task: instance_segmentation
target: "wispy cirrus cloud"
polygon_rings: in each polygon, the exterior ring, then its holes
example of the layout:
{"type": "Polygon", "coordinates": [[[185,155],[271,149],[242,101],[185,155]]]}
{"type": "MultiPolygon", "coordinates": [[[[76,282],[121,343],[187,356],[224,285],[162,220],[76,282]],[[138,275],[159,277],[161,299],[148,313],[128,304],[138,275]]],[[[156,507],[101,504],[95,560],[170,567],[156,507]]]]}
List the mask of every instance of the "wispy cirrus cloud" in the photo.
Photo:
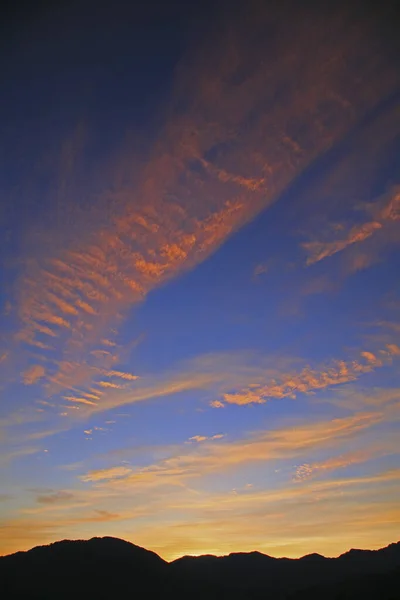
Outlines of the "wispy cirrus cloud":
{"type": "Polygon", "coordinates": [[[390,433],[385,435],[385,439],[368,443],[367,447],[358,450],[354,450],[327,458],[323,460],[300,464],[296,469],[293,480],[298,482],[302,482],[340,470],[349,467],[357,466],[368,461],[380,459],[386,455],[397,454],[395,439],[396,434],[390,433]]]}
{"type": "MultiPolygon", "coordinates": [[[[201,391],[206,394],[204,399],[212,409],[226,409],[230,406],[262,405],[271,400],[306,397],[330,388],[343,388],[382,367],[391,365],[399,356],[398,346],[393,343],[374,351],[361,351],[357,359],[333,360],[326,364],[310,364],[301,359],[258,355],[252,352],[203,355],[178,365],[176,369],[161,373],[144,375],[139,378],[127,373],[128,378],[122,378],[109,371],[110,381],[97,380],[88,392],[76,388],[74,392],[61,397],[63,404],[53,404],[46,401],[38,401],[39,408],[30,412],[23,411],[15,413],[14,418],[0,421],[0,432],[5,439],[12,438],[20,439],[23,431],[28,426],[30,432],[23,434],[30,440],[42,439],[73,428],[80,422],[88,420],[94,415],[122,407],[178,395],[190,391],[201,391]],[[36,432],[30,431],[30,425],[35,425],[36,432]],[[42,411],[42,407],[47,408],[48,413],[42,411]],[[123,384],[113,383],[122,380],[123,384]]],[[[100,378],[105,373],[99,372],[100,378]]],[[[340,405],[340,397],[336,401],[340,405]]]]}
{"type": "Polygon", "coordinates": [[[266,463],[285,458],[299,456],[319,448],[332,448],[382,422],[385,418],[381,412],[359,413],[351,416],[325,421],[303,424],[298,423],[295,427],[285,428],[256,433],[250,437],[233,442],[221,441],[216,437],[194,440],[203,443],[197,444],[192,451],[178,451],[177,454],[152,464],[139,468],[119,466],[91,471],[81,476],[81,480],[87,482],[107,480],[112,481],[117,480],[116,485],[135,485],[147,487],[167,485],[182,485],[193,478],[199,478],[211,473],[225,472],[230,469],[237,469],[253,463],[266,463]]]}
{"type": "Polygon", "coordinates": [[[361,242],[373,235],[375,231],[382,228],[381,222],[373,221],[360,225],[354,226],[349,232],[346,238],[331,242],[326,243],[320,242],[312,242],[304,243],[303,247],[309,255],[307,261],[307,265],[309,265],[324,259],[341,251],[353,244],[361,242]]]}
{"type": "Polygon", "coordinates": [[[37,502],[41,504],[50,505],[58,503],[64,503],[70,500],[74,497],[72,493],[64,491],[58,491],[53,493],[43,494],[39,494],[36,499],[37,502]]]}
{"type": "Polygon", "coordinates": [[[212,436],[196,435],[189,438],[188,442],[198,442],[198,443],[206,441],[215,440],[224,438],[224,434],[216,434],[212,436]]]}
{"type": "MultiPolygon", "coordinates": [[[[352,226],[345,236],[335,240],[326,242],[316,241],[306,242],[301,245],[308,255],[306,264],[311,265],[344,250],[349,246],[363,242],[384,228],[400,219],[400,197],[399,186],[395,186],[386,194],[377,200],[377,204],[381,206],[375,212],[375,220],[352,226]]],[[[370,261],[369,257],[364,257],[364,259],[370,261]]]]}
{"type": "Polygon", "coordinates": [[[81,481],[85,482],[108,481],[123,478],[127,476],[131,473],[131,469],[123,466],[116,466],[118,467],[106,468],[92,471],[85,475],[81,477],[81,481]]]}
{"type": "MultiPolygon", "coordinates": [[[[362,351],[361,355],[362,361],[358,360],[349,361],[337,360],[326,366],[319,367],[318,369],[307,366],[299,372],[281,373],[275,378],[271,378],[269,383],[265,385],[258,383],[254,383],[238,392],[226,393],[222,396],[223,402],[211,403],[213,408],[221,408],[225,404],[247,405],[252,404],[264,404],[269,399],[295,398],[300,394],[309,394],[329,387],[343,384],[357,380],[362,375],[370,372],[384,365],[384,360],[370,351],[362,351]]],[[[397,355],[394,350],[389,348],[383,352],[390,357],[397,355]]]]}

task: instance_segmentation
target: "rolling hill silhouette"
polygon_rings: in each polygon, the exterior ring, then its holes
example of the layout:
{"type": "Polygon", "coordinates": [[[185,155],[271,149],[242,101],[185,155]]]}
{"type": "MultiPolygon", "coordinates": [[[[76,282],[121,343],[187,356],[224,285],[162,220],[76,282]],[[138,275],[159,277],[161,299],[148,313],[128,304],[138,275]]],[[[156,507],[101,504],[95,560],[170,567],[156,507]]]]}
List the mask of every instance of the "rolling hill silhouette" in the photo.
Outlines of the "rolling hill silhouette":
{"type": "Polygon", "coordinates": [[[361,599],[400,600],[400,541],[379,550],[352,550],[336,558],[326,558],[317,554],[310,554],[299,559],[275,558],[257,552],[232,554],[220,557],[209,555],[194,557],[186,556],[168,563],[153,552],[117,538],[106,537],[74,541],[66,540],[0,558],[0,598],[5,599],[30,599],[41,600],[75,598],[177,598],[298,600],[313,599],[361,599]]]}

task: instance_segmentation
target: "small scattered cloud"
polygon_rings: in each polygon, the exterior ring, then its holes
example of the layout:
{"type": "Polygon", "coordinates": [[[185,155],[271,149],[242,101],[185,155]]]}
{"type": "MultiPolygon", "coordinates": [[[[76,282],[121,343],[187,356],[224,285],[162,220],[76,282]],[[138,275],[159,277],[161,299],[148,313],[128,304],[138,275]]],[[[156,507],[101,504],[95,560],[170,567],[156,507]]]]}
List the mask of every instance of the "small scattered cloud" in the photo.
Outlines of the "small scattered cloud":
{"type": "Polygon", "coordinates": [[[115,389],[120,390],[126,389],[126,385],[123,385],[108,381],[99,381],[98,384],[100,386],[103,388],[115,389]]]}
{"type": "Polygon", "coordinates": [[[33,365],[25,371],[22,375],[23,383],[26,385],[33,385],[37,383],[41,379],[45,376],[46,372],[45,368],[41,365],[33,365]]]}
{"type": "Polygon", "coordinates": [[[93,482],[106,481],[123,478],[128,476],[132,471],[130,468],[122,466],[116,466],[118,467],[107,468],[90,471],[85,475],[79,478],[84,482],[93,482]]]}
{"type": "Polygon", "coordinates": [[[387,349],[391,355],[400,356],[400,347],[396,344],[387,344],[387,349]]]}
{"type": "Polygon", "coordinates": [[[189,442],[202,442],[207,441],[220,439],[224,438],[224,434],[217,434],[212,436],[208,436],[196,435],[189,438],[189,442]]]}
{"type": "Polygon", "coordinates": [[[270,269],[271,265],[268,261],[264,263],[260,263],[256,265],[253,271],[253,277],[257,278],[261,276],[267,274],[270,269]]]}
{"type": "Polygon", "coordinates": [[[103,374],[108,377],[113,378],[111,377],[121,378],[128,381],[134,381],[140,378],[136,375],[129,373],[115,370],[111,370],[109,371],[103,371],[103,374]]]}
{"type": "Polygon", "coordinates": [[[213,408],[224,408],[225,405],[221,401],[217,400],[215,400],[210,402],[210,406],[213,408]]]}
{"type": "Polygon", "coordinates": [[[68,501],[73,499],[75,497],[72,493],[64,491],[58,491],[53,493],[40,495],[37,496],[36,501],[40,504],[56,504],[68,502],[68,501]]]}
{"type": "Polygon", "coordinates": [[[323,474],[345,468],[355,464],[359,464],[367,461],[380,455],[378,452],[364,450],[356,452],[352,452],[334,457],[328,459],[324,461],[309,463],[305,463],[297,467],[293,479],[298,482],[302,482],[323,474]]]}
{"type": "Polygon", "coordinates": [[[96,402],[91,401],[84,397],[70,396],[63,396],[63,399],[72,402],[89,406],[97,406],[96,402]]]}

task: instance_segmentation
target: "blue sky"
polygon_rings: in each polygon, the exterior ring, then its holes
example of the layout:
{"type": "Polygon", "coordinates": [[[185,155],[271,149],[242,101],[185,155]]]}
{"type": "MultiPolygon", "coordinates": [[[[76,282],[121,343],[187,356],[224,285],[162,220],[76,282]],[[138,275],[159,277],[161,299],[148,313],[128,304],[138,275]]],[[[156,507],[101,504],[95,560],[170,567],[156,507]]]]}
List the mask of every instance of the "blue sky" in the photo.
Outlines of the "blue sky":
{"type": "Polygon", "coordinates": [[[162,9],[152,4],[139,10],[118,1],[97,9],[86,2],[13,20],[7,44],[6,91],[3,101],[4,160],[1,175],[1,226],[0,411],[0,552],[6,553],[67,537],[119,536],[152,549],[168,559],[184,554],[257,550],[278,556],[298,556],[313,551],[335,556],[353,546],[379,547],[399,538],[398,470],[400,326],[399,249],[400,233],[399,126],[399,78],[390,12],[366,13],[362,20],[340,3],[328,8],[291,3],[292,18],[279,6],[267,11],[253,3],[248,8],[200,5],[194,19],[179,1],[162,9]]]}

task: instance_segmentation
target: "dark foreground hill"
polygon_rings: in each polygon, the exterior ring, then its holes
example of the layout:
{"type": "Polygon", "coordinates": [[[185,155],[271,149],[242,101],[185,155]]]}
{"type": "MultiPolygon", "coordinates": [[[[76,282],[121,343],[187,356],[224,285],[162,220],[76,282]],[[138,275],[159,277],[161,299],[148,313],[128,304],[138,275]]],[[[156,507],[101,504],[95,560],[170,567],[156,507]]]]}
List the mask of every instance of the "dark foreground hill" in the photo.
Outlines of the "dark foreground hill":
{"type": "Polygon", "coordinates": [[[94,538],[88,541],[63,541],[0,558],[0,598],[29,600],[131,598],[211,599],[317,600],[361,599],[400,600],[400,542],[377,551],[353,550],[333,559],[314,554],[299,559],[273,558],[257,552],[232,554],[222,557],[210,556],[184,557],[169,564],[154,553],[117,538],[94,538]]]}

